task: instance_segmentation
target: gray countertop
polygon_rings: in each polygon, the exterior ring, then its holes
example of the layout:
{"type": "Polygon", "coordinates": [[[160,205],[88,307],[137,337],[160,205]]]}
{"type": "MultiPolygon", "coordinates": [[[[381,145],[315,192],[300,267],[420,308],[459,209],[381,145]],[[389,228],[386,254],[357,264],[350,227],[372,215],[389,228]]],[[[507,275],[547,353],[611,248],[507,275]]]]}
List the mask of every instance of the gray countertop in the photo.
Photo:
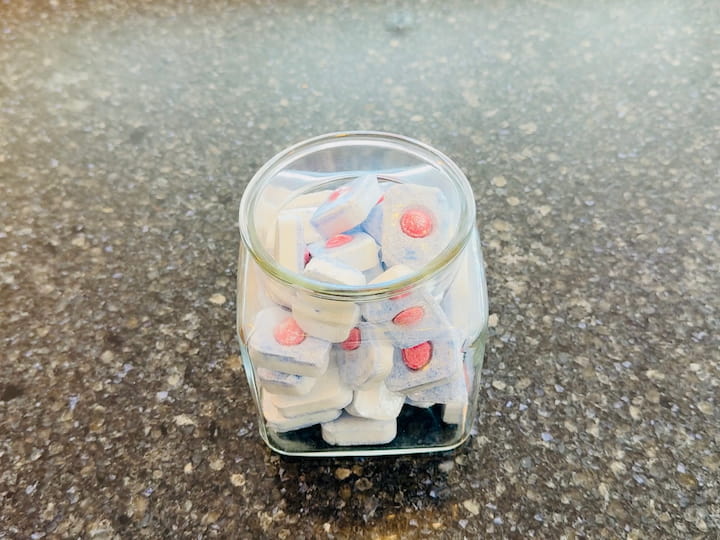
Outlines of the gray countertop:
{"type": "Polygon", "coordinates": [[[101,2],[0,2],[0,538],[82,537],[389,538],[533,537],[717,538],[720,533],[720,311],[720,32],[718,5],[699,1],[577,2],[412,2],[388,7],[376,2],[101,2]],[[474,186],[488,276],[491,322],[478,418],[471,441],[454,453],[424,457],[301,460],[275,456],[261,442],[234,335],[237,209],[245,183],[265,160],[289,144],[326,131],[372,129],[402,133],[432,144],[457,161],[474,186]]]}

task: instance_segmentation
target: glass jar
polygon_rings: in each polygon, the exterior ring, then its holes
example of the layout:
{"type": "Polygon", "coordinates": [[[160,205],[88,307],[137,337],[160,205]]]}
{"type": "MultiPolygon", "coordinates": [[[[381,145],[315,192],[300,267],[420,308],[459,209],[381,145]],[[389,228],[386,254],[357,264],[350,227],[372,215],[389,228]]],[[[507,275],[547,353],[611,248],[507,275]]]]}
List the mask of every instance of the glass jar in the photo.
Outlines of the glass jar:
{"type": "MultiPolygon", "coordinates": [[[[450,450],[468,439],[475,416],[487,333],[488,305],[483,259],[475,219],[475,199],[466,177],[450,159],[430,146],[402,136],[377,132],[347,132],[323,135],[295,145],[277,154],[256,173],[243,193],[239,216],[241,239],[238,263],[237,328],[244,369],[256,407],[260,435],[270,448],[282,454],[303,456],[407,454],[450,450]],[[372,214],[356,227],[328,239],[335,231],[319,231],[310,222],[317,206],[351,189],[358,199],[371,195],[378,186],[384,195],[371,203],[385,210],[374,226],[393,232],[395,210],[403,210],[402,219],[420,214],[420,220],[402,221],[403,232],[412,238],[375,231],[377,264],[338,271],[322,267],[328,248],[341,237],[369,236],[372,214]],[[370,185],[355,189],[350,183],[371,174],[370,185]],[[302,263],[277,262],[293,258],[309,244],[302,263]]],[[[355,211],[353,202],[343,207],[347,216],[355,211]]]]}

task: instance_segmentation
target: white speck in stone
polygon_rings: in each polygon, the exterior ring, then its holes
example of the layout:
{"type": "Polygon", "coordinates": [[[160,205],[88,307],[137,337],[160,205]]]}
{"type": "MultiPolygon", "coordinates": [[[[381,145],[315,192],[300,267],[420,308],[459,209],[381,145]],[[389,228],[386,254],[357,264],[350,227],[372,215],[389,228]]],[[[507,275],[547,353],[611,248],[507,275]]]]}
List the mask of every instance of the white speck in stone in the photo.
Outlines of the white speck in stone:
{"type": "Polygon", "coordinates": [[[466,528],[468,524],[468,520],[464,519],[460,519],[458,522],[459,526],[464,529],[466,528]]]}
{"type": "Polygon", "coordinates": [[[51,159],[50,162],[50,167],[55,168],[59,165],[59,164],[58,160],[54,159],[51,159]]]}
{"type": "Polygon", "coordinates": [[[237,487],[241,487],[246,484],[246,480],[244,474],[240,473],[236,473],[231,475],[231,483],[232,485],[237,487]]]}
{"type": "Polygon", "coordinates": [[[143,492],[143,494],[147,497],[151,496],[154,491],[155,490],[151,487],[147,487],[143,492]]]}
{"type": "Polygon", "coordinates": [[[534,515],[534,519],[539,522],[543,522],[544,520],[543,514],[537,513],[534,515]]]}
{"type": "Polygon", "coordinates": [[[587,326],[585,322],[581,322],[579,323],[578,323],[577,327],[581,329],[586,329],[587,326]]]}
{"type": "Polygon", "coordinates": [[[113,274],[112,273],[112,278],[115,279],[121,279],[123,277],[123,273],[118,272],[113,274]]]}
{"type": "Polygon", "coordinates": [[[493,519],[493,523],[496,525],[502,525],[503,523],[503,522],[502,518],[498,516],[493,519]]]}
{"type": "Polygon", "coordinates": [[[585,200],[584,203],[587,206],[591,207],[595,205],[595,201],[593,200],[585,200]]]}
{"type": "Polygon", "coordinates": [[[37,487],[38,483],[38,482],[33,483],[35,484],[31,484],[26,487],[25,492],[26,494],[30,495],[34,493],[37,487]]]}
{"type": "Polygon", "coordinates": [[[500,380],[496,379],[497,380],[493,380],[492,385],[495,389],[502,391],[506,389],[506,383],[500,380]]]}
{"type": "Polygon", "coordinates": [[[226,297],[223,295],[218,293],[214,293],[209,299],[209,300],[212,304],[219,305],[223,305],[226,301],[226,297]]]}
{"type": "Polygon", "coordinates": [[[31,534],[31,539],[34,540],[38,540],[46,536],[44,532],[35,532],[31,534]]]}
{"type": "Polygon", "coordinates": [[[560,393],[564,392],[564,387],[558,384],[555,384],[554,387],[556,392],[560,393]]]}
{"type": "Polygon", "coordinates": [[[633,364],[629,361],[626,361],[622,362],[623,367],[628,368],[630,368],[632,365],[633,364]]]}
{"type": "Polygon", "coordinates": [[[168,392],[166,391],[160,391],[156,393],[156,398],[158,401],[162,401],[168,398],[168,392]]]}
{"type": "Polygon", "coordinates": [[[547,432],[543,432],[541,435],[542,440],[546,442],[549,442],[553,440],[553,436],[549,433],[547,432]]]}
{"type": "Polygon", "coordinates": [[[714,409],[713,404],[707,401],[703,401],[698,403],[697,406],[701,413],[708,416],[712,414],[714,409]]]}
{"type": "Polygon", "coordinates": [[[197,422],[191,417],[185,414],[175,415],[174,420],[178,426],[197,425],[197,422]]]}
{"type": "Polygon", "coordinates": [[[679,462],[676,468],[677,472],[681,473],[685,473],[686,472],[686,468],[684,464],[679,462]]]}
{"type": "Polygon", "coordinates": [[[522,403],[519,405],[519,409],[520,411],[524,411],[528,408],[526,404],[522,403]]]}
{"type": "Polygon", "coordinates": [[[513,402],[511,401],[507,401],[505,405],[506,408],[512,407],[513,406],[513,402]]]}
{"type": "Polygon", "coordinates": [[[462,503],[464,508],[469,512],[474,515],[478,515],[480,511],[480,507],[476,500],[471,499],[467,499],[462,503]]]}
{"type": "Polygon", "coordinates": [[[497,510],[497,506],[495,504],[491,503],[488,503],[484,506],[489,509],[495,511],[493,510],[497,510]]]}
{"type": "Polygon", "coordinates": [[[79,396],[73,395],[69,397],[69,407],[70,411],[74,411],[79,400],[79,396]]]}

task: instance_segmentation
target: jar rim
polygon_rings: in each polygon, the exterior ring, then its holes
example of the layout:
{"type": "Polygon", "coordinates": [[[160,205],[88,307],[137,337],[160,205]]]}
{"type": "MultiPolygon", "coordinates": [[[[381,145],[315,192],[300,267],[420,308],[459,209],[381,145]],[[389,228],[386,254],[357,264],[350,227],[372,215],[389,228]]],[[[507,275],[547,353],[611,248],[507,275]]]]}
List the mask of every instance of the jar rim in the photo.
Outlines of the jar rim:
{"type": "Polygon", "coordinates": [[[371,300],[388,297],[402,289],[412,288],[425,282],[452,262],[459,254],[467,243],[475,225],[475,199],[467,178],[457,165],[446,155],[429,145],[408,137],[392,133],[377,131],[342,131],[323,134],[301,141],[278,152],[256,172],[246,187],[241,199],[238,223],[242,240],[246,248],[263,272],[280,282],[322,298],[334,299],[371,300]],[[264,185],[291,162],[321,150],[347,144],[361,144],[363,143],[380,142],[393,145],[441,170],[459,192],[459,220],[455,233],[442,251],[421,268],[401,278],[376,284],[355,286],[327,283],[311,279],[280,266],[260,240],[252,219],[254,206],[264,185]]]}

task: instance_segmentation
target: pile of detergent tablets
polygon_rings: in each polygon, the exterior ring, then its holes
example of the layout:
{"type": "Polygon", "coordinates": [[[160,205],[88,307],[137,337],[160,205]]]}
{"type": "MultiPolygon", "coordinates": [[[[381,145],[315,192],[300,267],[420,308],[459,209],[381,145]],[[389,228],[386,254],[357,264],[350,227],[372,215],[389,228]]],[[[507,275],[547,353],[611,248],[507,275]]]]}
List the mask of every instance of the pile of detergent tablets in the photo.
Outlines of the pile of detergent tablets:
{"type": "MultiPolygon", "coordinates": [[[[269,278],[256,284],[270,301],[253,315],[247,348],[260,390],[260,401],[267,428],[280,434],[319,425],[323,440],[330,445],[380,445],[392,442],[402,425],[397,424],[403,407],[439,407],[441,421],[447,424],[464,424],[474,375],[472,361],[464,361],[463,345],[476,337],[468,303],[475,295],[476,260],[469,256],[460,256],[451,277],[440,291],[420,284],[374,301],[339,301],[314,295],[301,289],[291,293],[269,278]]],[[[398,183],[369,174],[347,180],[336,189],[302,194],[286,202],[265,228],[272,257],[285,269],[319,283],[349,286],[372,286],[397,281],[419,272],[445,249],[452,238],[456,221],[444,193],[436,187],[410,183],[398,183]]]]}

